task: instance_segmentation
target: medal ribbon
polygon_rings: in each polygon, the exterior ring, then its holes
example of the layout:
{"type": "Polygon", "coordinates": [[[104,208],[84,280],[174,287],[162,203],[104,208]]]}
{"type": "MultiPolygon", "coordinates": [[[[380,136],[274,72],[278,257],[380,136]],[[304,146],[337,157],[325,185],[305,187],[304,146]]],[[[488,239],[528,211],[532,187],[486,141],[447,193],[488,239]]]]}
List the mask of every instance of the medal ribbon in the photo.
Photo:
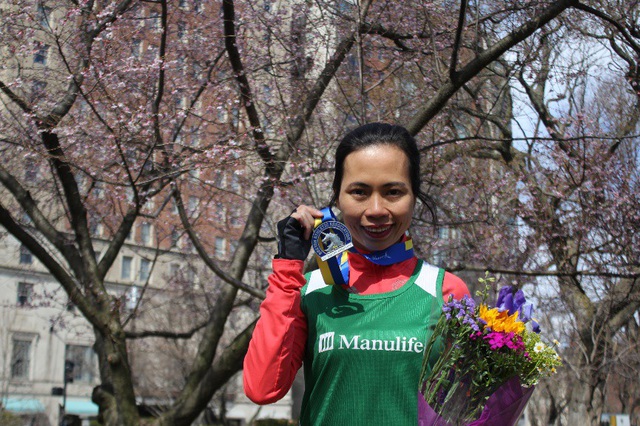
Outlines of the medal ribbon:
{"type": "MultiPolygon", "coordinates": [[[[324,280],[326,284],[331,285],[337,284],[340,285],[348,283],[349,273],[349,268],[347,258],[347,252],[346,250],[324,261],[323,261],[319,253],[315,254],[318,265],[324,280]]],[[[323,219],[316,219],[315,225],[316,229],[321,223],[329,221],[336,221],[336,218],[330,207],[326,207],[320,210],[323,214],[323,219]]]]}
{"type": "MultiPolygon", "coordinates": [[[[380,265],[389,265],[401,262],[414,256],[412,238],[408,238],[404,241],[401,241],[383,250],[377,251],[370,253],[360,253],[354,247],[348,250],[357,253],[364,257],[372,263],[380,265]]],[[[349,269],[347,252],[346,250],[322,262],[320,255],[316,253],[317,262],[325,283],[329,285],[338,284],[348,284],[349,276],[349,269]]],[[[315,227],[326,221],[336,220],[335,216],[328,206],[320,210],[323,214],[323,219],[316,219],[315,227]]]]}

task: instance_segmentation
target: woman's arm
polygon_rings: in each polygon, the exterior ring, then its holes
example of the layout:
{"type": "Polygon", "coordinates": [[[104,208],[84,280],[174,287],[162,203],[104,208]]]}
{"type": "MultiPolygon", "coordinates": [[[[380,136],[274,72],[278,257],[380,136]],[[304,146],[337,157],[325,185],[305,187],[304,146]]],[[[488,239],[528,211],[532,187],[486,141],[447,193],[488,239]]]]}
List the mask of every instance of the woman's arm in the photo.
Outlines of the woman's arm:
{"type": "Polygon", "coordinates": [[[302,272],[303,262],[299,260],[273,259],[273,272],[269,277],[269,285],[266,298],[260,306],[260,318],[257,323],[244,362],[243,380],[245,393],[254,403],[265,404],[274,402],[282,398],[290,388],[303,359],[307,335],[306,319],[300,307],[300,289],[306,283],[302,272]]]}
{"type": "Polygon", "coordinates": [[[316,218],[322,216],[322,212],[312,207],[302,205],[290,216],[278,222],[278,253],[273,262],[273,271],[268,280],[269,284],[266,298],[260,306],[260,318],[257,323],[244,362],[244,372],[243,377],[245,393],[253,402],[260,404],[272,403],[282,398],[289,390],[302,363],[307,337],[307,322],[300,305],[301,299],[300,291],[306,282],[303,273],[304,261],[308,255],[311,245],[309,238],[316,218]]]}
{"type": "Polygon", "coordinates": [[[449,295],[453,295],[454,299],[458,300],[462,299],[466,295],[471,296],[467,286],[462,279],[451,273],[445,271],[445,275],[443,281],[443,287],[442,291],[444,300],[447,302],[449,295]]]}

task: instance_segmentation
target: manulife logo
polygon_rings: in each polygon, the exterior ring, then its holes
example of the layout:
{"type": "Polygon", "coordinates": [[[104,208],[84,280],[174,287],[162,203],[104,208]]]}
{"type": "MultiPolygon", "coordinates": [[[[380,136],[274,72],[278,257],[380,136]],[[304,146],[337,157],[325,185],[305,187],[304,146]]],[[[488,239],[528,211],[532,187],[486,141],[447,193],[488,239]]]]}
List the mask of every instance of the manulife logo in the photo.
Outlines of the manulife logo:
{"type": "Polygon", "coordinates": [[[328,332],[320,335],[318,339],[318,353],[330,351],[335,349],[340,350],[382,351],[387,352],[409,352],[422,353],[425,347],[424,343],[415,337],[400,336],[390,339],[372,339],[366,338],[361,335],[355,335],[351,336],[341,335],[336,336],[334,332],[328,332]]]}

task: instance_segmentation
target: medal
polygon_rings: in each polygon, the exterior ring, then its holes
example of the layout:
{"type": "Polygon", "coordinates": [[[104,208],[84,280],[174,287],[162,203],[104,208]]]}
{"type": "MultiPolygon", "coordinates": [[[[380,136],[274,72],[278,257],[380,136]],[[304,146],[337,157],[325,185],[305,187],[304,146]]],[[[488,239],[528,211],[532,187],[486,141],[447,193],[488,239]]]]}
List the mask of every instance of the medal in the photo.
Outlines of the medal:
{"type": "Polygon", "coordinates": [[[337,284],[344,284],[348,283],[348,272],[347,251],[353,247],[351,234],[345,225],[336,220],[335,216],[329,207],[325,207],[320,211],[324,214],[322,219],[316,219],[315,227],[312,235],[312,245],[315,252],[319,268],[325,282],[330,285],[337,284]]]}
{"type": "Polygon", "coordinates": [[[334,219],[324,221],[318,220],[312,236],[312,243],[314,250],[322,261],[326,261],[353,247],[352,239],[349,231],[344,224],[334,219]]]}

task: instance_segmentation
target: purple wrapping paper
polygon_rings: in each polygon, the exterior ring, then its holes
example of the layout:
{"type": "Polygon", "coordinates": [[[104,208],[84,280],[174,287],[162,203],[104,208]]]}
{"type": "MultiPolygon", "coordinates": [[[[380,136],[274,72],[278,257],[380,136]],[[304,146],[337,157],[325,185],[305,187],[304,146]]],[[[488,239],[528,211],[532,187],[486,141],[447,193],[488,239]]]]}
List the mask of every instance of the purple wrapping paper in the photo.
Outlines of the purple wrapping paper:
{"type": "MultiPolygon", "coordinates": [[[[517,422],[534,390],[534,387],[526,388],[522,387],[518,378],[514,377],[505,383],[490,396],[479,418],[466,426],[513,426],[517,422]]],[[[456,426],[453,424],[449,423],[444,420],[429,406],[420,392],[418,392],[418,426],[456,426]]]]}

